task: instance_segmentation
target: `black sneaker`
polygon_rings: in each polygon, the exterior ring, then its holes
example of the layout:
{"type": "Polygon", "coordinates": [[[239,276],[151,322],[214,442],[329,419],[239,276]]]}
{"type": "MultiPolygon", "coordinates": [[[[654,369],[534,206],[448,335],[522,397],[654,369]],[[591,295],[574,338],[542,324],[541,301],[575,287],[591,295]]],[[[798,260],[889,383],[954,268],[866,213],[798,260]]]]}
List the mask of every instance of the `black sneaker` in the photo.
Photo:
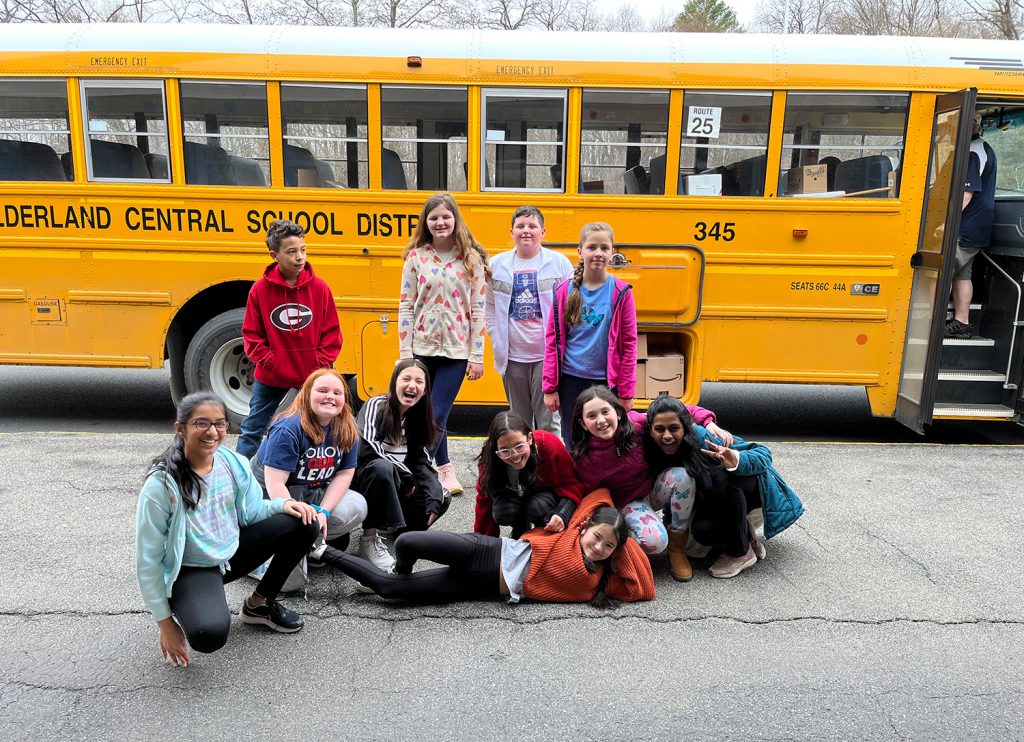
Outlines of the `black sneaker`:
{"type": "Polygon", "coordinates": [[[974,336],[974,329],[972,325],[963,323],[955,319],[951,319],[946,322],[945,328],[944,337],[955,339],[968,339],[974,336]]]}
{"type": "Polygon", "coordinates": [[[276,601],[269,601],[264,605],[251,608],[246,598],[240,613],[242,621],[247,624],[256,625],[264,625],[279,633],[294,633],[300,631],[304,625],[304,620],[301,615],[276,601]]]}

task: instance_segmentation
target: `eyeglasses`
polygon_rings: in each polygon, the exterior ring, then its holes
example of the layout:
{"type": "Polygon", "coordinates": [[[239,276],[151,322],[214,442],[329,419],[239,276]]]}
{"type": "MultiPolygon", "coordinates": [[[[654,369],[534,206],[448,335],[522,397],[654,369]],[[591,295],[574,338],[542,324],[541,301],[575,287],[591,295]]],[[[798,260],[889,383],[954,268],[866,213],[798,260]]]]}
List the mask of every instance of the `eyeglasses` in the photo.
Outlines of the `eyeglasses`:
{"type": "Polygon", "coordinates": [[[497,449],[496,453],[498,457],[504,460],[510,458],[514,455],[521,455],[527,453],[530,449],[530,444],[524,441],[509,449],[510,448],[497,449]]]}
{"type": "Polygon", "coordinates": [[[227,420],[210,421],[204,418],[198,418],[191,421],[191,423],[198,431],[207,431],[211,426],[216,428],[216,430],[222,432],[227,430],[229,424],[227,420]]]}

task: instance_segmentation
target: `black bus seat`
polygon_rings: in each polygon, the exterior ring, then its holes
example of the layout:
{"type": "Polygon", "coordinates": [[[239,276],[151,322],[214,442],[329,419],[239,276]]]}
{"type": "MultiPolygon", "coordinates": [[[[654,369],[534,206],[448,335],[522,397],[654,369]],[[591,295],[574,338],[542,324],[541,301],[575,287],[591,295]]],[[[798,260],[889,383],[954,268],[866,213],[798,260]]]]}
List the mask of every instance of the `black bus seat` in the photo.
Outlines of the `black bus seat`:
{"type": "MultiPolygon", "coordinates": [[[[844,191],[848,194],[888,187],[889,174],[893,171],[891,159],[884,155],[870,155],[863,157],[840,162],[836,167],[834,189],[838,191],[844,191]]],[[[877,198],[885,198],[886,194],[879,192],[864,194],[858,197],[877,198]]]]}
{"type": "Polygon", "coordinates": [[[0,139],[0,180],[9,181],[64,181],[68,180],[60,159],[54,149],[48,145],[40,143],[5,139],[0,139]]]}
{"type": "Polygon", "coordinates": [[[144,158],[152,178],[156,179],[165,180],[169,179],[168,159],[166,155],[155,154],[151,153],[145,153],[144,158]]]}
{"type": "Polygon", "coordinates": [[[382,148],[382,174],[383,188],[397,190],[408,190],[405,172],[399,154],[393,150],[386,148],[382,148]]]}
{"type": "Polygon", "coordinates": [[[147,180],[151,179],[151,174],[142,153],[137,146],[97,139],[91,139],[90,144],[92,159],[92,174],[94,178],[127,179],[140,179],[147,180]]]}
{"type": "Polygon", "coordinates": [[[230,155],[222,148],[216,145],[210,145],[186,141],[184,145],[184,155],[186,183],[193,185],[234,185],[230,155]]]}
{"type": "Polygon", "coordinates": [[[232,180],[234,185],[264,187],[267,185],[265,175],[259,163],[254,159],[232,155],[229,155],[229,159],[232,173],[232,180]]]}

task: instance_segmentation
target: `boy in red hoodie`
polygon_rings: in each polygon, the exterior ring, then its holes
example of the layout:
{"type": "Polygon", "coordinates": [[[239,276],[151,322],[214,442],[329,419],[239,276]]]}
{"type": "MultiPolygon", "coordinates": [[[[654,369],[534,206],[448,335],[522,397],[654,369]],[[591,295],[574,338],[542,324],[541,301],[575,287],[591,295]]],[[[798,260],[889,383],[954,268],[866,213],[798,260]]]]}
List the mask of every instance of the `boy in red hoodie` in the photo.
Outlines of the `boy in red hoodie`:
{"type": "Polygon", "coordinates": [[[242,331],[246,356],[256,365],[249,414],[242,423],[236,452],[248,459],[255,454],[274,413],[289,390],[299,388],[311,372],[321,367],[331,367],[340,352],[342,340],[337,311],[332,293],[326,282],[316,276],[306,258],[306,248],[303,229],[290,220],[276,220],[268,228],[266,243],[275,262],[268,266],[249,292],[242,331]]]}

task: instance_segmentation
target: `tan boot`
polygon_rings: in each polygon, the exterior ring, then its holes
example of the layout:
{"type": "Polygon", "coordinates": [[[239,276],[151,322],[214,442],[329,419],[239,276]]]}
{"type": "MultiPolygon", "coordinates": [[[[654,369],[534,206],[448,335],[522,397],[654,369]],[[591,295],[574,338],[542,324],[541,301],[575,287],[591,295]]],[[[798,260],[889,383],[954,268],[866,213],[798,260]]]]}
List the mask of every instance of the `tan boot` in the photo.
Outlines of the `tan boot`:
{"type": "Polygon", "coordinates": [[[671,574],[676,581],[688,582],[692,579],[693,571],[686,552],[688,537],[688,531],[682,531],[676,532],[668,531],[669,542],[667,549],[671,574]]]}

